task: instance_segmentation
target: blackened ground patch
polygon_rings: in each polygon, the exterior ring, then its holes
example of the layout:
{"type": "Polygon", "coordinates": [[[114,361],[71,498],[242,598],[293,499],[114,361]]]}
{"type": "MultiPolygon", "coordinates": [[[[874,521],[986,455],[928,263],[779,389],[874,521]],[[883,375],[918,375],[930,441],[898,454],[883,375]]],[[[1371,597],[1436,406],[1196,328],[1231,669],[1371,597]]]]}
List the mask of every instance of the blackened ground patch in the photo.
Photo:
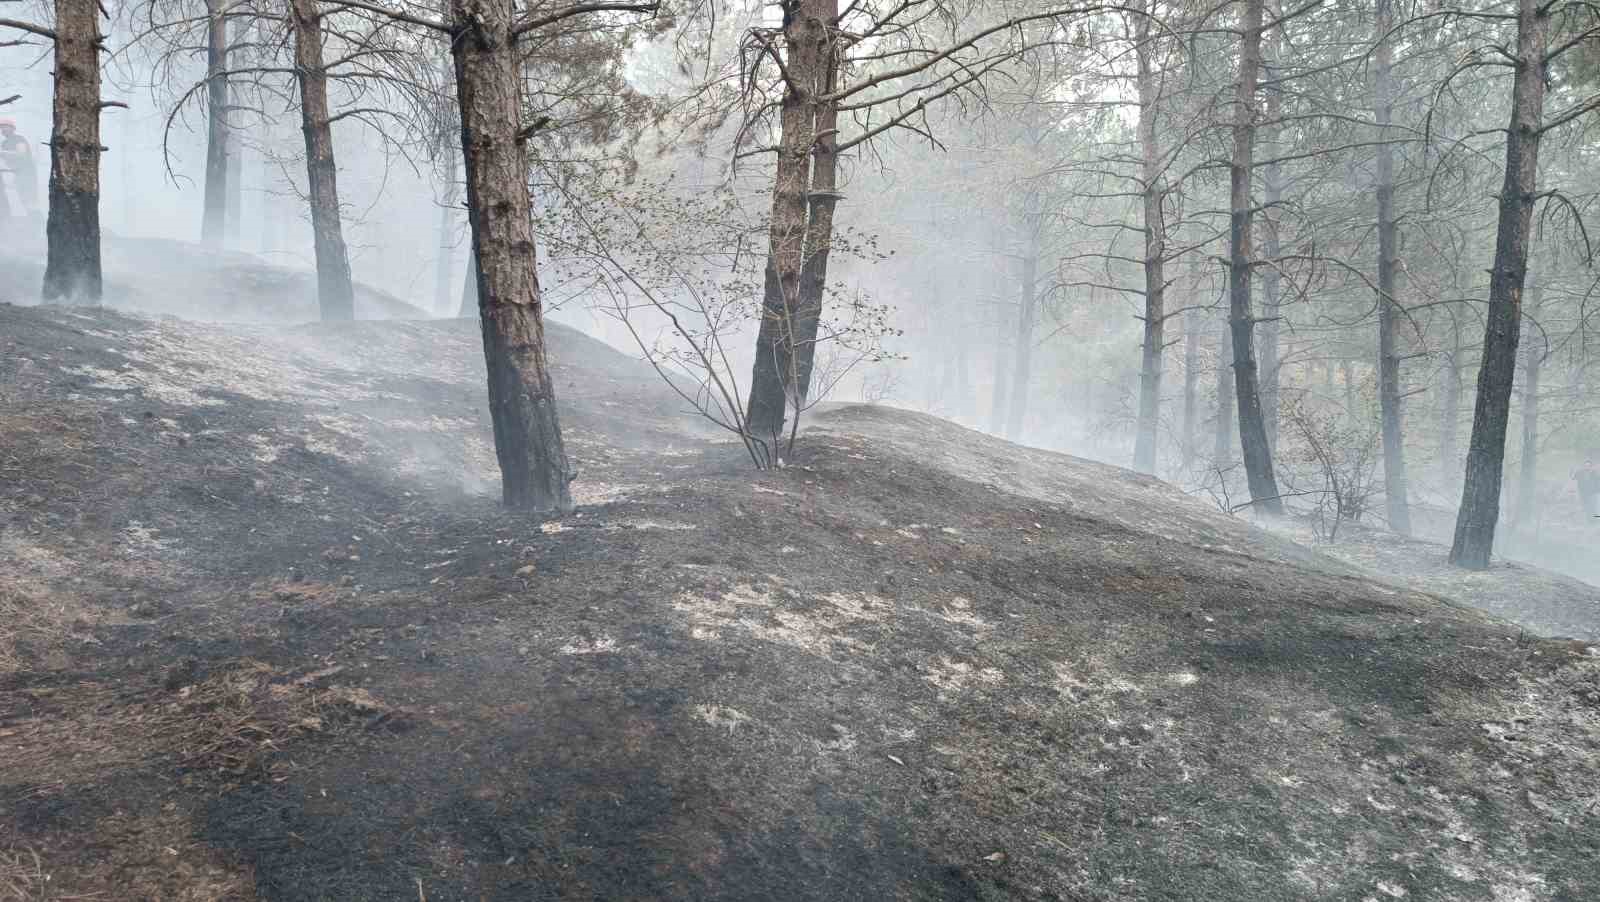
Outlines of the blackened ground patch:
{"type": "Polygon", "coordinates": [[[695,422],[645,367],[567,329],[549,329],[581,509],[558,520],[499,511],[474,323],[362,322],[331,329],[204,326],[91,311],[0,307],[2,603],[28,628],[0,650],[0,855],[39,853],[58,893],[205,899],[1109,899],[1262,900],[1344,898],[1577,899],[1594,884],[1600,664],[1583,643],[1549,641],[1412,588],[1382,585],[1142,476],[1007,444],[910,412],[855,406],[822,411],[784,471],[752,474],[736,444],[695,422]]]}

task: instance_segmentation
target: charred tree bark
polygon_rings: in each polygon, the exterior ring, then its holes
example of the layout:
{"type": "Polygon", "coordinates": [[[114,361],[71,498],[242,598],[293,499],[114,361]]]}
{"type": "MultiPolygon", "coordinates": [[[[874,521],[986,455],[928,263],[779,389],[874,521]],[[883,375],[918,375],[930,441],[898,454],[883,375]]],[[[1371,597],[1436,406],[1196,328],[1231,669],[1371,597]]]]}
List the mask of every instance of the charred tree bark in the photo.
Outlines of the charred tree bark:
{"type": "Polygon", "coordinates": [[[1519,0],[1515,71],[1503,186],[1500,195],[1495,257],[1491,277],[1488,313],[1463,490],[1450,557],[1451,563],[1470,569],[1485,569],[1489,566],[1499,514],[1505,443],[1521,326],[1522,296],[1536,186],[1537,160],[1546,81],[1544,59],[1548,49],[1549,11],[1535,0],[1519,0]]]}
{"type": "Polygon", "coordinates": [[[226,0],[207,0],[207,150],[201,240],[206,247],[221,247],[225,235],[229,193],[228,180],[230,168],[230,135],[227,116],[230,101],[229,94],[226,0]]]}
{"type": "Polygon", "coordinates": [[[1253,339],[1255,321],[1251,305],[1251,281],[1253,261],[1251,178],[1254,160],[1256,94],[1261,58],[1263,0],[1245,0],[1231,167],[1229,308],[1241,451],[1251,498],[1257,510],[1280,516],[1283,508],[1277,485],[1262,412],[1253,339]]]}
{"type": "Polygon", "coordinates": [[[1161,154],[1156,137],[1156,121],[1160,96],[1154,66],[1157,49],[1151,38],[1150,16],[1141,16],[1137,27],[1135,48],[1137,57],[1139,106],[1137,127],[1141,156],[1141,192],[1144,241],[1143,260],[1144,284],[1143,336],[1139,403],[1133,468],[1141,472],[1154,474],[1156,466],[1166,316],[1164,302],[1165,228],[1162,209],[1161,154]]]}
{"type": "MultiPolygon", "coordinates": [[[[793,397],[797,416],[809,399],[830,256],[835,208],[839,199],[837,176],[838,103],[819,100],[816,105],[811,184],[808,192],[809,220],[806,226],[799,290],[799,300],[795,320],[793,397]]],[[[820,51],[823,73],[820,94],[829,94],[835,89],[838,77],[839,49],[836,43],[830,42],[820,51]]],[[[820,14],[826,23],[838,18],[838,0],[819,0],[820,14]]]]}
{"type": "Polygon", "coordinates": [[[781,102],[780,133],[769,227],[769,253],[766,266],[762,314],[746,414],[746,427],[753,437],[772,442],[772,453],[783,431],[787,406],[796,375],[795,324],[806,238],[812,152],[815,141],[817,95],[827,28],[821,16],[822,0],[787,0],[782,4],[785,45],[785,91],[781,102]]]}
{"type": "Polygon", "coordinates": [[[47,226],[47,258],[41,293],[45,302],[98,304],[102,298],[101,233],[99,218],[101,139],[100,133],[101,91],[99,6],[95,0],[56,0],[55,13],[53,121],[47,226]]]}
{"type": "Polygon", "coordinates": [[[354,320],[354,291],[346,244],[343,235],[327,91],[327,77],[323,56],[322,21],[314,0],[290,0],[290,21],[295,37],[295,63],[301,98],[302,126],[305,144],[311,218],[312,222],[321,318],[325,321],[354,320]]]}
{"type": "MultiPolygon", "coordinates": [[[[1549,350],[1547,338],[1541,330],[1525,350],[1523,363],[1521,456],[1517,500],[1512,523],[1518,526],[1525,526],[1536,517],[1537,473],[1539,450],[1540,390],[1542,367],[1549,350]]],[[[1536,320],[1541,306],[1541,292],[1532,273],[1527,278],[1526,292],[1528,299],[1526,310],[1528,318],[1536,320]]]]}
{"type": "Polygon", "coordinates": [[[513,28],[514,0],[450,0],[450,16],[458,98],[462,121],[461,138],[488,383],[488,392],[505,505],[516,510],[565,511],[572,507],[569,485],[575,475],[565,452],[546,354],[524,143],[520,136],[521,82],[513,28]]]}
{"type": "Polygon", "coordinates": [[[1397,281],[1398,259],[1398,228],[1394,206],[1395,182],[1391,123],[1393,107],[1393,50],[1388,36],[1392,26],[1391,0],[1376,0],[1374,107],[1378,131],[1376,200],[1377,204],[1378,267],[1379,397],[1387,516],[1390,529],[1405,536],[1411,534],[1401,412],[1400,357],[1396,332],[1400,309],[1397,281]]]}

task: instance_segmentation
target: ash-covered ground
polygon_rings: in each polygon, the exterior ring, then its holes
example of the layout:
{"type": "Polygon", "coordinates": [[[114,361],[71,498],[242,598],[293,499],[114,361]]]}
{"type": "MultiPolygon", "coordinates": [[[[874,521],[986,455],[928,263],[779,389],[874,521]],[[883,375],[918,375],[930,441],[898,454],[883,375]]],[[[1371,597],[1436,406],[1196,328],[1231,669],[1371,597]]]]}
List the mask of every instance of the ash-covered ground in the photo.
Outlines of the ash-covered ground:
{"type": "MultiPolygon", "coordinates": [[[[1573,639],[1552,639],[1488,615],[1502,591],[1425,578],[1380,584],[1358,569],[1222,514],[1162,483],[1100,464],[1012,446],[923,415],[860,405],[818,414],[786,470],[754,474],[738,445],[694,420],[644,365],[559,326],[549,331],[581,510],[558,520],[509,515],[498,509],[476,324],[459,320],[288,327],[200,324],[76,308],[0,308],[0,899],[526,899],[1587,900],[1600,883],[1600,678],[1595,592],[1570,581],[1555,619],[1573,639]]],[[[1505,592],[1526,591],[1548,576],[1523,568],[1496,573],[1505,592]]],[[[1406,553],[1424,563],[1443,550],[1419,544],[1406,553]]]]}

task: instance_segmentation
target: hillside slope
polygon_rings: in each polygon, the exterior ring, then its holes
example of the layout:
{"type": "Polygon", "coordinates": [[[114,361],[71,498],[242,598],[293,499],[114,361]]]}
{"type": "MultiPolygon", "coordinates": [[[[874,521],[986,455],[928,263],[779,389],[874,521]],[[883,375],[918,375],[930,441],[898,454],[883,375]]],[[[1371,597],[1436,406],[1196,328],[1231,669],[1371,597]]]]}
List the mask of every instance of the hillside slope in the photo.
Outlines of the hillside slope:
{"type": "Polygon", "coordinates": [[[391,321],[282,329],[143,320],[102,311],[0,308],[0,898],[299,899],[765,899],[1582,900],[1600,883],[1600,655],[1580,642],[1536,638],[1469,608],[1367,580],[1141,476],[1067,457],[1017,449],[926,416],[860,406],[823,411],[785,471],[753,474],[736,446],[688,417],[645,367],[571,331],[550,330],[581,510],[557,521],[499,512],[474,323],[391,321]]]}
{"type": "MultiPolygon", "coordinates": [[[[166,239],[122,237],[107,233],[101,238],[105,304],[115,309],[222,322],[288,322],[317,320],[315,270],[276,266],[253,254],[208,248],[192,243],[166,239]]],[[[0,245],[0,303],[36,303],[44,272],[45,250],[42,233],[10,233],[0,245]]],[[[359,281],[355,285],[355,312],[357,319],[425,318],[427,311],[359,281]]]]}

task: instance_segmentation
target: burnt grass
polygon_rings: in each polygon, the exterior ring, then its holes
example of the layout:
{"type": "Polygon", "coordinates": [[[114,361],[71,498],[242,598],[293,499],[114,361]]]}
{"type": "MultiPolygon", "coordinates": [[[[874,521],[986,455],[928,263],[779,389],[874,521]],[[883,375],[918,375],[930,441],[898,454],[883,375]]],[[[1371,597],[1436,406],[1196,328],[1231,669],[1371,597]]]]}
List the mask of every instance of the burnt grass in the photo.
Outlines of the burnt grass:
{"type": "Polygon", "coordinates": [[[737,446],[692,419],[644,366],[562,327],[550,334],[581,509],[557,520],[499,510],[473,323],[364,322],[333,327],[207,326],[93,310],[0,307],[0,571],[14,621],[0,650],[0,899],[762,899],[1583,900],[1600,884],[1600,656],[1580,641],[1539,637],[1449,597],[1375,582],[1140,476],[1062,456],[1022,450],[923,415],[858,405],[820,411],[785,470],[755,474],[737,446]]]}

